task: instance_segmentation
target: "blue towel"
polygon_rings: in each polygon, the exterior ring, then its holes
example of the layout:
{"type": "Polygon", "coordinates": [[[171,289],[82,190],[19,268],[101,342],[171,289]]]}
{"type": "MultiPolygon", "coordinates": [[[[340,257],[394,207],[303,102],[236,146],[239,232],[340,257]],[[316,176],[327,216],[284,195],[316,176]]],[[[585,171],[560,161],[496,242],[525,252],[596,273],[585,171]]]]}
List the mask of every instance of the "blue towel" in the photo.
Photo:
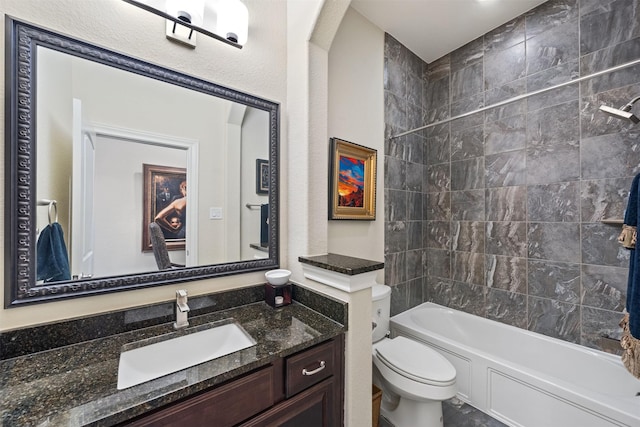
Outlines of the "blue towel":
{"type": "Polygon", "coordinates": [[[71,279],[67,249],[64,240],[63,230],[59,223],[55,222],[43,228],[37,242],[37,280],[44,280],[44,282],[51,282],[69,280],[71,279]]]}
{"type": "MultiPolygon", "coordinates": [[[[626,304],[626,309],[629,314],[629,329],[632,337],[640,339],[640,251],[634,249],[630,249],[630,258],[626,304]]],[[[640,199],[639,189],[640,177],[640,173],[633,180],[629,195],[629,199],[625,213],[624,224],[636,227],[638,224],[638,211],[640,199]]]]}

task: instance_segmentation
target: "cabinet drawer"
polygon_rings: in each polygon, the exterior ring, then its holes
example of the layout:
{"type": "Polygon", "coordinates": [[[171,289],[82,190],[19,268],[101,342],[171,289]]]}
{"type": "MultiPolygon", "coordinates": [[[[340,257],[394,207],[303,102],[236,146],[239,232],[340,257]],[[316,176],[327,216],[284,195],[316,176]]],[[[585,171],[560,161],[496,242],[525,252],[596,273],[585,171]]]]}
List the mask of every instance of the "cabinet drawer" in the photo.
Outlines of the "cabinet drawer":
{"type": "Polygon", "coordinates": [[[147,426],[152,427],[167,426],[206,426],[229,427],[235,425],[272,406],[274,402],[273,387],[274,379],[272,366],[248,375],[183,402],[175,404],[131,423],[127,426],[147,426]]]}
{"type": "Polygon", "coordinates": [[[286,363],[286,376],[285,383],[286,397],[288,398],[313,385],[333,375],[336,367],[335,354],[335,341],[330,341],[296,355],[287,358],[286,363]]]}

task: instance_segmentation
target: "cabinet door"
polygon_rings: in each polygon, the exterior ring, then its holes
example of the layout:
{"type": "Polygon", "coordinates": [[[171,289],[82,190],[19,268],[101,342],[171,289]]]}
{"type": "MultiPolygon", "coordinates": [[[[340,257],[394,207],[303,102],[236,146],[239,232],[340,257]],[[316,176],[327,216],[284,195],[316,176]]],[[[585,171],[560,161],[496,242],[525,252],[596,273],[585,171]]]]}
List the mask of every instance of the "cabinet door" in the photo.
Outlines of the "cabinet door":
{"type": "Polygon", "coordinates": [[[334,378],[330,378],[315,386],[279,404],[273,408],[248,422],[241,425],[241,427],[331,427],[342,425],[342,420],[338,419],[341,414],[336,414],[334,402],[334,378]]]}
{"type": "Polygon", "coordinates": [[[209,391],[175,404],[127,424],[128,427],[182,427],[186,426],[193,427],[209,426],[222,427],[230,427],[272,406],[274,402],[273,385],[275,381],[271,366],[209,391]]]}

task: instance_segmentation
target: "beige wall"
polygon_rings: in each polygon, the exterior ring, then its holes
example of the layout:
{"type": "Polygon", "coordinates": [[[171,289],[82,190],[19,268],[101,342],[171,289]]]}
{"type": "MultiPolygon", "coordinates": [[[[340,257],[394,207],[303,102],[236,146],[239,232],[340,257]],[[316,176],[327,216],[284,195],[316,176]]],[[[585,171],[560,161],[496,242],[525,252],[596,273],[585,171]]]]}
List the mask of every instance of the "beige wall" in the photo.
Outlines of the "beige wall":
{"type": "MultiPolygon", "coordinates": [[[[164,20],[119,0],[5,0],[0,3],[0,11],[13,17],[135,57],[268,99],[281,104],[281,144],[287,145],[286,85],[286,1],[245,0],[250,14],[249,41],[243,49],[239,50],[206,37],[198,37],[197,49],[184,48],[165,39],[164,20]]],[[[164,286],[155,288],[76,299],[24,307],[0,310],[0,330],[4,330],[168,300],[174,296],[175,286],[164,286]]],[[[193,295],[250,285],[264,281],[262,272],[181,284],[193,295]]],[[[281,247],[282,259],[286,261],[287,235],[283,233],[281,247]]],[[[281,224],[283,231],[287,228],[286,217],[281,224]]],[[[4,85],[0,90],[4,98],[4,85]]],[[[4,39],[0,45],[4,49],[4,39]]]]}

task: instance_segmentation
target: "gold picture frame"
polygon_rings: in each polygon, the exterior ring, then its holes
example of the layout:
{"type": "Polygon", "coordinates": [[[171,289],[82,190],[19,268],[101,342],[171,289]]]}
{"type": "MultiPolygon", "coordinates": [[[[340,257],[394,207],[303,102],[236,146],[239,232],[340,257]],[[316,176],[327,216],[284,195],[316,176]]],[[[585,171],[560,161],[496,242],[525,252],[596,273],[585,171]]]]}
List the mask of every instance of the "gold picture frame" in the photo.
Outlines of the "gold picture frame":
{"type": "Polygon", "coordinates": [[[337,138],[330,138],[330,177],[329,200],[329,220],[376,220],[376,184],[377,150],[373,149],[337,138]]]}

